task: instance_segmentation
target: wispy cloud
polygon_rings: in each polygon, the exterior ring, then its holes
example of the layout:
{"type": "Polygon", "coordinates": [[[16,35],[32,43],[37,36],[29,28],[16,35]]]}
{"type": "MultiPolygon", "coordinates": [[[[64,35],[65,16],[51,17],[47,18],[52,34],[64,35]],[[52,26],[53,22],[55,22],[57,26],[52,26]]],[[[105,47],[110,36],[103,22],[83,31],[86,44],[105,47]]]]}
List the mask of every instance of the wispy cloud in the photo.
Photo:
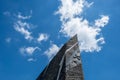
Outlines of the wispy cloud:
{"type": "Polygon", "coordinates": [[[17,19],[14,23],[14,29],[18,32],[19,32],[23,35],[24,35],[26,40],[32,40],[33,38],[31,34],[33,33],[29,30],[34,26],[26,21],[24,20],[26,19],[30,19],[31,17],[31,15],[25,16],[21,15],[20,11],[18,15],[16,15],[17,19]]]}
{"type": "MultiPolygon", "coordinates": [[[[39,32],[34,34],[35,31],[34,31],[36,27],[37,29],[36,25],[32,24],[33,23],[28,21],[32,18],[32,9],[29,14],[25,14],[21,12],[14,13],[8,12],[10,11],[3,12],[3,16],[4,15],[11,18],[11,19],[13,23],[13,27],[15,31],[22,35],[27,42],[28,40],[30,44],[35,44],[33,45],[39,46],[39,47],[35,47],[31,46],[26,47],[28,44],[24,44],[23,46],[25,47],[21,47],[18,48],[19,52],[27,58],[27,61],[36,61],[36,56],[37,52],[36,51],[40,52],[40,47],[39,49],[40,45],[42,44],[42,41],[47,41],[49,37],[50,36],[46,33],[41,33],[39,32]],[[38,37],[35,37],[37,33],[38,37]]],[[[4,40],[8,43],[12,42],[11,41],[11,38],[9,37],[4,40]]],[[[13,39],[14,41],[14,38],[13,39]]]]}
{"type": "Polygon", "coordinates": [[[35,62],[37,60],[33,58],[30,58],[26,60],[29,62],[35,62]]]}
{"type": "MultiPolygon", "coordinates": [[[[32,28],[36,27],[32,24],[26,21],[26,19],[30,19],[31,17],[31,15],[25,16],[21,15],[20,11],[18,15],[16,15],[17,17],[17,21],[14,22],[14,28],[15,30],[23,35],[24,35],[24,36],[26,40],[31,40],[29,41],[34,40],[40,43],[42,41],[46,41],[47,40],[49,36],[45,33],[40,33],[42,34],[38,33],[39,34],[38,38],[33,37],[32,34],[32,28]]],[[[32,15],[32,12],[31,13],[32,15]]]]}
{"type": "Polygon", "coordinates": [[[26,15],[26,17],[24,14],[24,17],[20,11],[17,16],[18,19],[24,19],[22,20],[29,19],[33,16],[31,16],[32,12],[30,12],[30,15],[26,15]]]}
{"type": "Polygon", "coordinates": [[[31,24],[25,21],[18,20],[16,23],[21,27],[23,27],[29,29],[31,28],[31,24]]]}
{"type": "Polygon", "coordinates": [[[45,41],[47,40],[49,36],[46,34],[42,33],[38,35],[40,36],[37,38],[37,40],[38,42],[45,41]]]}
{"type": "Polygon", "coordinates": [[[11,38],[9,37],[4,40],[8,43],[12,42],[11,41],[11,38]]]}
{"type": "Polygon", "coordinates": [[[33,55],[36,50],[40,50],[40,48],[38,47],[23,47],[19,49],[21,54],[25,56],[33,56],[33,55]]]}
{"type": "Polygon", "coordinates": [[[50,59],[58,52],[59,48],[57,45],[52,43],[48,50],[47,50],[43,53],[50,59]]]}
{"type": "Polygon", "coordinates": [[[103,27],[108,24],[109,20],[109,16],[105,15],[102,15],[100,19],[96,19],[94,24],[92,25],[90,24],[92,23],[87,20],[88,19],[82,19],[84,18],[80,15],[83,13],[84,9],[85,8],[90,7],[93,3],[94,2],[90,3],[86,2],[88,1],[82,0],[59,0],[61,1],[61,5],[56,13],[59,14],[60,14],[60,20],[62,23],[61,30],[59,31],[66,35],[64,36],[71,37],[76,34],[78,34],[78,37],[80,45],[80,50],[83,51],[88,52],[99,51],[101,50],[101,46],[100,45],[105,43],[104,38],[105,37],[102,37],[101,33],[102,27],[103,27]]]}
{"type": "Polygon", "coordinates": [[[34,39],[33,38],[31,35],[31,32],[26,29],[25,29],[24,25],[28,25],[25,23],[21,23],[23,24],[17,23],[14,24],[14,29],[19,32],[26,37],[25,38],[25,39],[30,40],[34,39]]]}
{"type": "MultiPolygon", "coordinates": [[[[45,33],[38,33],[39,36],[37,37],[38,38],[34,37],[33,28],[37,27],[36,26],[29,22],[28,23],[29,18],[30,20],[32,16],[32,12],[31,10],[30,15],[25,15],[20,12],[16,15],[17,14],[14,14],[16,21],[14,21],[14,25],[13,25],[15,30],[24,36],[24,38],[28,41],[29,40],[31,44],[36,44],[37,46],[37,43],[41,43],[43,41],[49,40],[48,39],[49,36],[45,33]]],[[[40,48],[38,47],[33,47],[29,46],[31,47],[21,47],[19,50],[21,54],[27,57],[31,57],[26,60],[29,61],[37,61],[32,57],[34,57],[34,53],[36,53],[36,49],[38,51],[40,51],[40,48]]]]}
{"type": "Polygon", "coordinates": [[[5,11],[4,13],[3,11],[3,15],[7,16],[11,16],[11,13],[9,11],[5,11]]]}

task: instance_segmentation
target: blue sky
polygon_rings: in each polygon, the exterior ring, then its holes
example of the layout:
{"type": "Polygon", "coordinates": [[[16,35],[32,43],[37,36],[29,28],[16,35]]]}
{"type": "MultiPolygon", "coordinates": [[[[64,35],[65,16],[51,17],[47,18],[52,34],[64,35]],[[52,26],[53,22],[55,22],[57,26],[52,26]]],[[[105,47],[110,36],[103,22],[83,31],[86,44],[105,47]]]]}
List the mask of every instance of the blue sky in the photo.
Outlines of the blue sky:
{"type": "Polygon", "coordinates": [[[85,80],[120,80],[120,68],[119,70],[120,65],[119,60],[120,62],[120,55],[119,51],[120,47],[120,42],[119,44],[120,38],[119,36],[120,32],[120,26],[119,28],[120,19],[119,21],[120,11],[119,12],[120,4],[119,6],[120,1],[118,0],[112,0],[108,1],[102,0],[91,0],[87,1],[83,0],[74,0],[75,2],[71,0],[65,0],[67,1],[59,0],[35,0],[37,1],[31,0],[17,0],[19,1],[14,0],[8,1],[10,0],[1,0],[0,7],[0,63],[0,76],[1,80],[35,80],[40,73],[49,62],[49,61],[66,41],[72,36],[77,33],[80,44],[81,55],[85,80]]]}

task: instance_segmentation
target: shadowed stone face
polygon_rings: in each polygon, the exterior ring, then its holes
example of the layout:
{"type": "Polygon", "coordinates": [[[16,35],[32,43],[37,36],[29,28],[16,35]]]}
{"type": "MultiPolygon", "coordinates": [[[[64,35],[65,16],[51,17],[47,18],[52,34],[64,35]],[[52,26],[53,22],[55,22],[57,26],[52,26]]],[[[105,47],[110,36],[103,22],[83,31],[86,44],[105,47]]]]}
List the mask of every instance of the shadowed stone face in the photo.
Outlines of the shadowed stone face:
{"type": "Polygon", "coordinates": [[[80,56],[80,52],[78,44],[77,35],[76,35],[73,37],[65,44],[64,45],[56,55],[51,61],[49,64],[43,71],[37,79],[38,80],[84,80],[83,78],[82,65],[80,56]]]}

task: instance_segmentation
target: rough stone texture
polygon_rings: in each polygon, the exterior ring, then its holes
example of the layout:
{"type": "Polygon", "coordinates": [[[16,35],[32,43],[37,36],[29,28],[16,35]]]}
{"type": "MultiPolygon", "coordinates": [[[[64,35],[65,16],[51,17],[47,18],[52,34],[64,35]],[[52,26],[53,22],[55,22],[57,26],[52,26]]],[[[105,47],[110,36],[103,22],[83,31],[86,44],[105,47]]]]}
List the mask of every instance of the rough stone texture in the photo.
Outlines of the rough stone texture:
{"type": "Polygon", "coordinates": [[[84,80],[83,76],[82,67],[80,55],[80,52],[78,44],[77,35],[76,35],[73,37],[65,44],[64,45],[56,55],[46,67],[36,80],[84,80]]]}

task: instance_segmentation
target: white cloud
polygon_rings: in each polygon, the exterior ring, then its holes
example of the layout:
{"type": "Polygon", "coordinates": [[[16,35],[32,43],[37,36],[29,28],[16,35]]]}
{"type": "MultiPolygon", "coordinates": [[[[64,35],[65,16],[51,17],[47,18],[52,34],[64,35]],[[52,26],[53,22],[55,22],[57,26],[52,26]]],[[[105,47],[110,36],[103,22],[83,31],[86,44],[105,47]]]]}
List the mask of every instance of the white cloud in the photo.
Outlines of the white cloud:
{"type": "MultiPolygon", "coordinates": [[[[20,11],[18,14],[19,15],[14,16],[18,18],[17,19],[14,23],[14,25],[13,25],[15,30],[19,32],[23,35],[24,35],[25,39],[30,40],[34,39],[33,38],[31,34],[33,33],[30,31],[32,27],[33,28],[34,25],[33,25],[28,22],[26,22],[26,19],[30,19],[31,17],[31,15],[27,15],[25,16],[21,15],[20,11]]],[[[29,13],[32,14],[32,11],[29,13]]]]}
{"type": "Polygon", "coordinates": [[[39,37],[37,39],[38,42],[45,41],[48,39],[48,35],[46,34],[41,33],[40,35],[39,33],[39,37]]]}
{"type": "Polygon", "coordinates": [[[96,20],[95,21],[95,26],[100,27],[104,27],[107,23],[108,25],[109,20],[109,16],[101,15],[101,18],[96,20]]]}
{"type": "Polygon", "coordinates": [[[30,58],[26,60],[29,62],[35,62],[37,60],[33,58],[30,58]]]}
{"type": "MultiPolygon", "coordinates": [[[[22,20],[29,19],[31,18],[31,15],[27,15],[25,16],[21,15],[20,11],[17,16],[18,19],[24,19],[22,20]]],[[[32,12],[31,13],[32,15],[32,12]]]]}
{"type": "Polygon", "coordinates": [[[30,40],[34,38],[31,36],[31,32],[30,32],[26,29],[18,24],[15,23],[14,25],[14,29],[19,32],[25,36],[25,39],[30,40]]]}
{"type": "Polygon", "coordinates": [[[21,20],[19,20],[15,23],[22,27],[30,29],[31,28],[30,24],[24,21],[23,23],[21,20]]]}
{"type": "MultiPolygon", "coordinates": [[[[33,40],[33,39],[38,42],[45,41],[48,39],[48,35],[44,33],[39,34],[38,38],[34,38],[32,35],[32,31],[31,30],[34,26],[34,25],[29,23],[24,20],[21,20],[22,16],[22,15],[19,14],[18,16],[18,20],[14,23],[14,29],[18,32],[20,32],[23,36],[24,34],[25,39],[29,40],[33,40]]],[[[27,19],[29,19],[30,17],[27,18],[27,15],[26,18],[27,19]]],[[[24,18],[23,17],[23,19],[24,19],[24,18]]]]}
{"type": "Polygon", "coordinates": [[[83,9],[86,5],[86,7],[90,7],[93,3],[90,3],[90,4],[84,0],[60,0],[61,2],[61,6],[60,6],[58,11],[55,13],[58,14],[58,13],[62,16],[60,17],[62,22],[63,21],[65,20],[65,21],[70,19],[71,18],[75,17],[77,15],[81,15],[83,11],[83,9]]]}
{"type": "Polygon", "coordinates": [[[20,49],[20,53],[23,55],[28,56],[32,56],[33,54],[36,50],[40,50],[40,48],[38,47],[23,47],[21,48],[20,49]]]}
{"type": "Polygon", "coordinates": [[[95,3],[93,2],[89,3],[86,1],[85,0],[84,5],[89,8],[90,7],[95,3]]]}
{"type": "Polygon", "coordinates": [[[104,15],[102,15],[100,19],[95,20],[95,23],[93,25],[89,25],[91,24],[87,19],[83,19],[81,15],[83,11],[83,10],[85,7],[89,7],[94,3],[88,3],[87,1],[83,0],[60,0],[62,4],[61,5],[59,8],[59,11],[58,9],[57,14],[58,14],[62,15],[60,17],[60,21],[61,19],[62,24],[60,32],[62,32],[66,36],[71,37],[75,35],[76,34],[78,35],[78,39],[80,44],[80,50],[83,51],[88,52],[99,51],[101,50],[101,46],[100,45],[105,43],[104,38],[100,33],[101,33],[101,28],[108,24],[109,20],[109,17],[104,15]]]}
{"type": "Polygon", "coordinates": [[[17,20],[14,24],[14,29],[19,32],[26,37],[25,38],[25,39],[30,40],[34,39],[33,38],[31,35],[33,33],[28,30],[32,27],[31,24],[24,21],[24,22],[20,20],[17,20]]]}
{"type": "Polygon", "coordinates": [[[56,44],[51,44],[51,45],[47,51],[46,49],[45,53],[44,51],[45,55],[47,55],[50,60],[57,52],[58,52],[59,48],[56,44]]]}

